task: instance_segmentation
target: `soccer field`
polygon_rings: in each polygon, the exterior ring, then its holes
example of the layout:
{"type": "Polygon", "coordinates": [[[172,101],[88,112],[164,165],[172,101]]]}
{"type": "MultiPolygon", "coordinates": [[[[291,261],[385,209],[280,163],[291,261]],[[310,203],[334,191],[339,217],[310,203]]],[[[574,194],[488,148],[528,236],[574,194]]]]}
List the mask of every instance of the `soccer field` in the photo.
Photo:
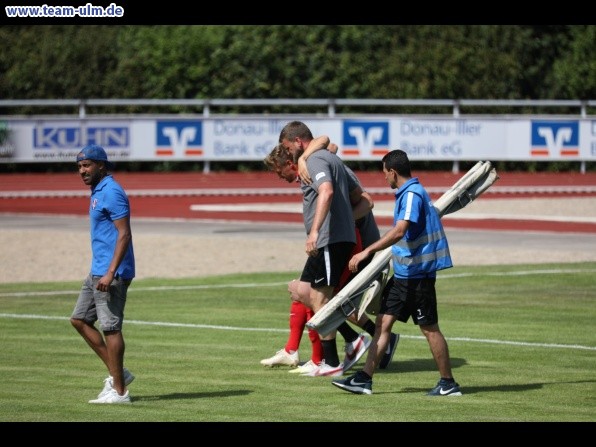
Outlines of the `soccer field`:
{"type": "MultiPolygon", "coordinates": [[[[328,377],[296,377],[285,368],[265,368],[258,363],[284,346],[288,332],[287,273],[253,274],[177,280],[150,279],[134,281],[129,291],[125,322],[126,365],[137,377],[129,387],[132,405],[88,405],[101,389],[107,371],[67,321],[79,290],[79,283],[0,284],[0,310],[2,357],[0,368],[5,386],[0,389],[0,420],[7,422],[67,421],[256,422],[382,421],[539,422],[592,422],[596,420],[596,305],[596,263],[456,267],[440,274],[437,283],[441,327],[449,343],[454,375],[462,389],[463,397],[429,397],[425,394],[439,378],[426,341],[413,323],[394,325],[401,338],[392,364],[375,375],[372,396],[348,394],[332,386],[328,377]]],[[[305,333],[299,354],[303,362],[310,358],[310,344],[305,333]]],[[[355,368],[363,366],[363,357],[355,368]]]]}

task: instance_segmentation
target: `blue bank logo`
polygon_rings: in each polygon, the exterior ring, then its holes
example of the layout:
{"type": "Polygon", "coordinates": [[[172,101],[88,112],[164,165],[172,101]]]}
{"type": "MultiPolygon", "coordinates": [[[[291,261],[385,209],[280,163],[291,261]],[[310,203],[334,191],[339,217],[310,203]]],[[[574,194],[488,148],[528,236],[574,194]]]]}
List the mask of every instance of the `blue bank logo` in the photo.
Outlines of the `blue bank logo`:
{"type": "Polygon", "coordinates": [[[161,157],[174,156],[203,156],[203,130],[201,121],[157,121],[156,150],[156,155],[161,157]]]}
{"type": "Polygon", "coordinates": [[[389,144],[389,123],[386,121],[361,121],[345,120],[343,123],[343,144],[341,151],[341,155],[364,156],[379,156],[387,153],[389,144]]]}
{"type": "Polygon", "coordinates": [[[579,121],[532,121],[531,126],[531,156],[544,157],[560,156],[562,157],[579,155],[579,121]]]}
{"type": "Polygon", "coordinates": [[[42,126],[33,128],[33,147],[36,149],[65,149],[80,148],[90,144],[96,144],[108,149],[128,149],[130,141],[130,132],[129,127],[105,126],[77,127],[42,126]]]}

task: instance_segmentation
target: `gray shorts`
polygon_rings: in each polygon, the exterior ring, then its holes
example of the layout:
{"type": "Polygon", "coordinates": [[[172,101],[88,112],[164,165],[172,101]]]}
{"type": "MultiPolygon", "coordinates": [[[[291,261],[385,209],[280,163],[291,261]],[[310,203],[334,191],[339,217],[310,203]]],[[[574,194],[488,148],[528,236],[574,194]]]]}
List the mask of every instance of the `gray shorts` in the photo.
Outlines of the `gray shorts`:
{"type": "Polygon", "coordinates": [[[122,330],[122,326],[128,288],[132,281],[119,278],[113,280],[111,284],[108,292],[99,291],[96,287],[98,282],[101,277],[89,274],[85,279],[82,285],[81,290],[74,309],[71,318],[82,320],[92,325],[99,320],[100,329],[105,332],[122,330]]]}

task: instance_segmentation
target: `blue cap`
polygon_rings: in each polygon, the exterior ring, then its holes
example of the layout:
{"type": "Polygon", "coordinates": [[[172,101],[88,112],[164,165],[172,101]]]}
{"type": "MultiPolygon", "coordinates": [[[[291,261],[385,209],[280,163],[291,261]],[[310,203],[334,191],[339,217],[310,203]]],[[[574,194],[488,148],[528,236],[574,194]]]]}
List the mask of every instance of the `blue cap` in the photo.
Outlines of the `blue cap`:
{"type": "Polygon", "coordinates": [[[104,149],[100,146],[92,144],[85,147],[77,154],[76,161],[78,162],[84,160],[103,161],[108,169],[112,169],[114,167],[113,163],[109,162],[107,155],[104,149]]]}

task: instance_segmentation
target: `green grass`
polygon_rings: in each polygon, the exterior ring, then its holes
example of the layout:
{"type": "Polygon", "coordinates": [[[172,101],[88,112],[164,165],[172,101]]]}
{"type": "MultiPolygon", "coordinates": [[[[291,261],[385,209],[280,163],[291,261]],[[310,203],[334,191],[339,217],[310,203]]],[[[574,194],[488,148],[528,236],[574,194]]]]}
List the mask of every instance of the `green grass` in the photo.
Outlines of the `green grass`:
{"type": "MultiPolygon", "coordinates": [[[[91,405],[86,402],[102,390],[105,368],[67,321],[76,299],[80,283],[0,284],[0,335],[1,355],[0,422],[53,422],[82,421],[311,422],[330,421],[591,422],[596,421],[596,263],[553,265],[457,267],[441,273],[437,285],[441,329],[448,338],[454,375],[465,395],[458,397],[429,397],[425,394],[439,378],[426,341],[412,322],[393,326],[403,335],[390,368],[375,373],[372,396],[347,394],[330,385],[331,378],[296,377],[287,373],[288,368],[263,368],[258,362],[283,347],[287,338],[289,301],[285,283],[297,275],[273,273],[176,280],[137,280],[130,287],[125,321],[126,365],[137,377],[130,388],[133,405],[91,405]]],[[[310,357],[310,343],[305,333],[301,347],[302,361],[310,357]]]]}

